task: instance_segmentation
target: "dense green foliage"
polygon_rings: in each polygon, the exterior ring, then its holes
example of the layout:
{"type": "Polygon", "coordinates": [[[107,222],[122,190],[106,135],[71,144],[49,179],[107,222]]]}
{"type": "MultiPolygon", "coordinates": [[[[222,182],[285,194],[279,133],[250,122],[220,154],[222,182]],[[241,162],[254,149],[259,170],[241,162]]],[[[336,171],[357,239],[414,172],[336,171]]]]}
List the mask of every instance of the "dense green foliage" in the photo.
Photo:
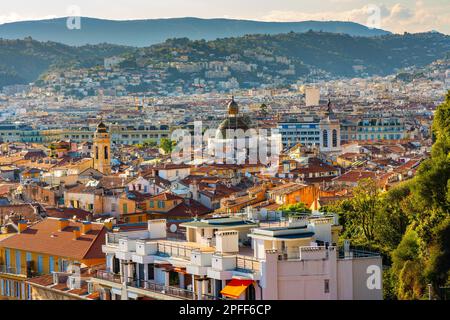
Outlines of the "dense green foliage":
{"type": "Polygon", "coordinates": [[[99,65],[103,65],[103,58],[123,53],[131,48],[106,44],[94,45],[88,45],[80,47],[73,47],[53,42],[39,42],[29,38],[22,40],[8,40],[0,39],[0,88],[6,85],[15,84],[27,84],[36,80],[50,68],[89,67],[99,65]]]}
{"type": "MultiPolygon", "coordinates": [[[[383,75],[392,74],[398,69],[410,66],[424,66],[438,59],[445,58],[446,52],[450,51],[450,37],[439,33],[406,34],[402,35],[388,35],[377,37],[353,37],[348,35],[309,31],[305,33],[289,33],[274,35],[264,35],[260,34],[248,35],[242,37],[218,39],[213,41],[191,41],[187,38],[181,39],[170,39],[163,43],[138,50],[136,54],[143,62],[154,64],[173,61],[177,56],[184,55],[188,56],[190,61],[197,62],[215,60],[222,60],[231,55],[238,55],[242,61],[256,64],[267,68],[266,72],[271,72],[276,76],[278,71],[288,68],[275,60],[261,62],[258,57],[286,57],[290,59],[290,64],[294,65],[296,72],[293,77],[304,75],[312,69],[317,68],[336,76],[354,76],[360,74],[353,67],[363,65],[365,74],[372,75],[383,75]],[[251,51],[251,55],[242,54],[251,51]]],[[[234,74],[240,80],[243,75],[234,74]]],[[[250,78],[244,80],[249,81],[256,80],[250,78]]]]}
{"type": "Polygon", "coordinates": [[[307,208],[305,204],[301,202],[299,202],[299,203],[291,205],[289,205],[281,206],[278,210],[282,211],[283,213],[286,217],[293,216],[300,214],[310,213],[312,211],[311,210],[307,208]]]}
{"type": "MultiPolygon", "coordinates": [[[[108,44],[88,45],[73,47],[54,42],[40,42],[27,38],[23,40],[0,40],[0,87],[9,84],[25,84],[36,80],[44,73],[49,70],[99,66],[103,65],[103,58],[120,54],[126,59],[121,64],[122,68],[134,71],[146,70],[145,66],[166,67],[169,62],[179,61],[180,56],[188,57],[188,62],[200,62],[225,61],[231,56],[235,56],[237,60],[253,66],[251,71],[239,68],[231,70],[231,76],[236,78],[243,87],[252,87],[261,82],[260,73],[275,79],[282,77],[293,83],[301,77],[313,74],[329,75],[337,77],[348,76],[386,75],[395,73],[399,69],[412,66],[424,66],[445,57],[450,48],[450,37],[439,33],[406,34],[402,35],[387,35],[375,37],[360,37],[343,34],[310,31],[305,33],[265,34],[256,34],[239,37],[218,39],[210,41],[200,40],[192,41],[187,38],[169,39],[163,43],[139,49],[108,44]]],[[[205,77],[204,70],[196,72],[181,72],[173,67],[167,69],[167,83],[182,80],[191,80],[205,77]]],[[[141,92],[149,89],[145,85],[126,88],[131,92],[141,92]]],[[[409,80],[405,74],[401,79],[409,80]]]]}
{"type": "Polygon", "coordinates": [[[176,145],[176,142],[166,138],[162,138],[160,141],[160,145],[159,147],[163,150],[166,155],[171,153],[174,149],[176,145]]]}
{"type": "Polygon", "coordinates": [[[365,180],[354,190],[354,196],[326,209],[339,213],[344,229],[341,239],[351,239],[354,244],[380,251],[384,257],[384,264],[391,267],[384,272],[384,289],[386,298],[395,299],[428,299],[428,285],[432,284],[432,298],[439,298],[440,292],[439,288],[450,285],[450,95],[450,91],[444,104],[438,107],[433,124],[434,144],[431,158],[422,163],[415,178],[399,185],[385,193],[380,192],[374,182],[365,180]]]}

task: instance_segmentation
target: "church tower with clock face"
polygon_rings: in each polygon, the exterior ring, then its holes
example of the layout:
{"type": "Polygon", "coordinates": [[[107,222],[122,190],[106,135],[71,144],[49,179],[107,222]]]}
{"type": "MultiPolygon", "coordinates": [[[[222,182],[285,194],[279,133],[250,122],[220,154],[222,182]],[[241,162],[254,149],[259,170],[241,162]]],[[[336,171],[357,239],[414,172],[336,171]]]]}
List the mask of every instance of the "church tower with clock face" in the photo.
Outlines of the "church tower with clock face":
{"type": "Polygon", "coordinates": [[[110,135],[106,126],[103,122],[100,122],[97,127],[96,131],[94,135],[93,146],[93,168],[106,175],[111,175],[111,144],[110,135]]]}

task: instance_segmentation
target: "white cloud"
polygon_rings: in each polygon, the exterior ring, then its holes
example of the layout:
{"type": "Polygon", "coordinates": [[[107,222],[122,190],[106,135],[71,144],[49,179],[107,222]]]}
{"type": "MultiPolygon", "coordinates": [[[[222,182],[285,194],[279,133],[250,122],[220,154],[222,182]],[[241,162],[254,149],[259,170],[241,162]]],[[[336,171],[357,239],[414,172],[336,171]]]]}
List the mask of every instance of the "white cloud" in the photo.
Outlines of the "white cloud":
{"type": "MultiPolygon", "coordinates": [[[[397,3],[389,7],[384,5],[378,6],[380,20],[379,27],[383,29],[399,33],[407,32],[420,32],[429,31],[434,29],[450,34],[450,0],[448,5],[440,6],[433,6],[423,1],[416,1],[414,6],[409,8],[399,3],[397,3]]],[[[371,9],[374,5],[367,5],[360,8],[344,11],[328,11],[309,13],[311,12],[287,11],[273,11],[262,17],[262,20],[269,21],[296,21],[315,20],[319,21],[323,20],[344,21],[350,21],[370,26],[375,13],[371,9]]]]}
{"type": "Polygon", "coordinates": [[[23,16],[18,14],[14,12],[10,12],[10,13],[4,15],[0,15],[0,24],[9,23],[19,21],[23,21],[51,19],[53,19],[59,17],[55,15],[37,16],[23,16]]]}

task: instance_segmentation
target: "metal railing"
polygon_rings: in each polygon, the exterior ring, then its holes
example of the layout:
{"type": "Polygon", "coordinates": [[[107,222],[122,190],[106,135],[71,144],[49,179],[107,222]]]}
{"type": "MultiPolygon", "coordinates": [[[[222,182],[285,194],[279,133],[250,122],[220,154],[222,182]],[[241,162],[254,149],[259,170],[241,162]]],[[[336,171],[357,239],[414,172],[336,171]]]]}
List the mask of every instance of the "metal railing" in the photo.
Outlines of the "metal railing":
{"type": "Polygon", "coordinates": [[[117,283],[122,283],[122,279],[120,275],[121,274],[115,274],[115,273],[104,270],[98,270],[96,276],[95,276],[96,278],[112,282],[117,283]]]}
{"type": "Polygon", "coordinates": [[[183,258],[190,259],[192,251],[196,250],[196,248],[193,248],[173,243],[158,242],[157,247],[157,254],[161,256],[168,256],[179,257],[183,258]]]}
{"type": "Polygon", "coordinates": [[[256,272],[260,271],[260,262],[256,259],[244,256],[237,256],[236,259],[236,268],[238,271],[249,272],[256,272]]]}
{"type": "Polygon", "coordinates": [[[39,275],[39,273],[35,270],[29,268],[23,267],[19,269],[18,269],[15,267],[3,265],[0,265],[0,273],[5,274],[16,275],[20,275],[24,276],[31,277],[39,275]]]}
{"type": "Polygon", "coordinates": [[[116,274],[105,270],[101,270],[97,272],[95,277],[99,279],[121,284],[125,283],[129,286],[136,288],[142,289],[147,291],[161,294],[175,297],[184,299],[195,300],[197,296],[194,292],[184,289],[176,287],[163,285],[147,280],[142,280],[130,277],[125,280],[120,274],[116,274]]]}
{"type": "Polygon", "coordinates": [[[111,233],[107,233],[107,244],[109,245],[113,244],[114,245],[118,245],[119,243],[119,239],[123,238],[123,235],[111,233]]]}
{"type": "Polygon", "coordinates": [[[378,253],[369,251],[365,249],[350,248],[347,252],[346,252],[344,248],[339,248],[339,259],[352,258],[360,258],[377,257],[382,256],[378,253]]]}

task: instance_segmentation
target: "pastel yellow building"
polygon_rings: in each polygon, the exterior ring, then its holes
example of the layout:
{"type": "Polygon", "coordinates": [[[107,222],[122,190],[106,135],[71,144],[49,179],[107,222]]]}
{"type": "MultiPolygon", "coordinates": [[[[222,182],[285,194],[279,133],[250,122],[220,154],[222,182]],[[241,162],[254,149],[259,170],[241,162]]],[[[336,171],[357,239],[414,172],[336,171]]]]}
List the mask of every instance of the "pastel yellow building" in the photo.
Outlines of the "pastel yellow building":
{"type": "Polygon", "coordinates": [[[18,222],[19,232],[0,241],[0,298],[26,300],[31,299],[31,290],[25,281],[36,276],[66,271],[69,264],[79,263],[84,267],[99,265],[105,262],[105,258],[100,248],[105,242],[106,229],[103,224],[87,222],[76,222],[65,219],[48,218],[32,226],[28,227],[25,221],[18,222]]]}

